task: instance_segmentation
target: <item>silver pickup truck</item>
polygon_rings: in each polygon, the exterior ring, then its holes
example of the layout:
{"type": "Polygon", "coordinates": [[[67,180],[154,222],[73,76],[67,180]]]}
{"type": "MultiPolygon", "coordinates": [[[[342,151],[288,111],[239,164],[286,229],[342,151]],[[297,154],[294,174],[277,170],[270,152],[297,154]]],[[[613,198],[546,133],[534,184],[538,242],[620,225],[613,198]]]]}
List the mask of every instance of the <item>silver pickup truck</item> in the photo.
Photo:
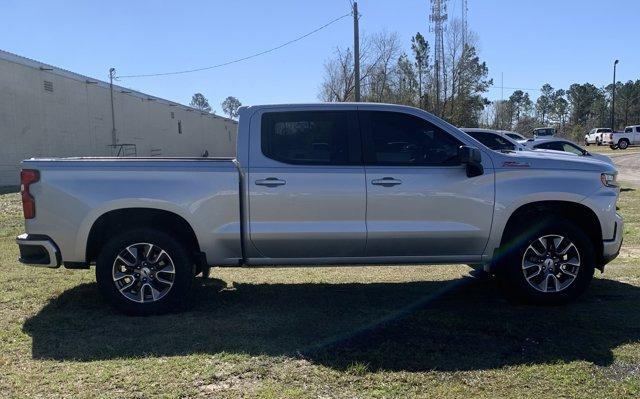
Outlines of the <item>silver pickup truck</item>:
{"type": "Polygon", "coordinates": [[[520,300],[537,303],[558,303],[574,298],[586,289],[595,272],[618,255],[622,241],[623,221],[615,211],[619,193],[615,167],[597,160],[526,151],[492,151],[457,128],[421,110],[399,105],[344,104],[273,105],[240,108],[237,159],[103,158],[34,159],[23,161],[22,195],[27,232],[17,238],[22,263],[48,267],[88,268],[95,263],[98,286],[110,303],[128,314],[160,313],[184,304],[195,275],[213,266],[254,266],[344,264],[443,264],[460,263],[478,265],[498,277],[507,293],[520,300]]]}

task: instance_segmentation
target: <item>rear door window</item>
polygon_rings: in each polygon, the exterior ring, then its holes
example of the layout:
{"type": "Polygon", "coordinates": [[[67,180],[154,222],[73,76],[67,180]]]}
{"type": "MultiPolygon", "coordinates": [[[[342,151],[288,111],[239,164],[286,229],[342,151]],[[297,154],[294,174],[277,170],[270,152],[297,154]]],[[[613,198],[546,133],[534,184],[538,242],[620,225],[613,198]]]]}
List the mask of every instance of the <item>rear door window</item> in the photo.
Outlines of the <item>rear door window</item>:
{"type": "Polygon", "coordinates": [[[290,164],[323,165],[347,165],[361,162],[360,139],[357,127],[355,111],[302,111],[298,112],[275,112],[263,114],[261,125],[261,148],[264,155],[274,160],[290,164]]]}

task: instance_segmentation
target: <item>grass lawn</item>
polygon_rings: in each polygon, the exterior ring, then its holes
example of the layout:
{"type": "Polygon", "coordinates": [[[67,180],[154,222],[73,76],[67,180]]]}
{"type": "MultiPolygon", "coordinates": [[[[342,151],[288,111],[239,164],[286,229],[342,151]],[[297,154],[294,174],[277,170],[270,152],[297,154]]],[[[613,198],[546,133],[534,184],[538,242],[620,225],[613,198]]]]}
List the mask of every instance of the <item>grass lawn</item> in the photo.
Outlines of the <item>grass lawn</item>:
{"type": "Polygon", "coordinates": [[[584,143],[577,143],[578,145],[592,153],[601,153],[607,155],[624,155],[635,154],[640,153],[640,147],[630,147],[625,150],[619,150],[621,149],[614,150],[607,146],[595,146],[597,145],[584,146],[584,143]]]}
{"type": "Polygon", "coordinates": [[[117,398],[176,397],[258,397],[262,398],[303,397],[428,397],[599,398],[640,397],[640,189],[624,189],[619,206],[626,220],[623,254],[597,276],[587,294],[575,303],[560,307],[537,307],[508,304],[500,295],[493,281],[479,281],[465,276],[469,270],[462,266],[411,266],[248,269],[230,268],[213,270],[214,279],[198,285],[193,310],[180,314],[144,318],[124,317],[108,308],[97,291],[93,271],[33,269],[18,264],[14,236],[22,231],[19,194],[0,194],[0,397],[92,397],[117,398]]]}

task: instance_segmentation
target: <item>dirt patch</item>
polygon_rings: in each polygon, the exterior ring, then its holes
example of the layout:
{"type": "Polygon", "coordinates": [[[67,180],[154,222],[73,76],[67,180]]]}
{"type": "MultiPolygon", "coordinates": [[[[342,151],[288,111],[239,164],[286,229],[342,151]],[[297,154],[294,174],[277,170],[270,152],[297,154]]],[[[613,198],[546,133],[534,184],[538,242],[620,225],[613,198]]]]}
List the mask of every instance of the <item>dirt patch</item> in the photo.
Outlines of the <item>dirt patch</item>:
{"type": "Polygon", "coordinates": [[[636,186],[640,187],[640,153],[633,153],[629,154],[620,154],[610,155],[619,171],[618,180],[626,182],[636,186]]]}

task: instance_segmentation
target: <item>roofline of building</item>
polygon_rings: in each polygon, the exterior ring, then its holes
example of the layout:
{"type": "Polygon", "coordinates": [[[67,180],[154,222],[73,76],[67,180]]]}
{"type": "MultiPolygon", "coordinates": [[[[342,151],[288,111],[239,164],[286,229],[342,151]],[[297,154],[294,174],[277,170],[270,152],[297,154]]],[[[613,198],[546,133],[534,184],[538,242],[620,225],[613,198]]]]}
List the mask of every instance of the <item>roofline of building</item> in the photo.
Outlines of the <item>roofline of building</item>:
{"type": "MultiPolygon", "coordinates": [[[[109,82],[93,78],[64,69],[47,64],[25,57],[0,49],[0,59],[53,74],[87,84],[92,84],[109,90],[110,86],[109,82]]],[[[207,113],[195,108],[189,106],[165,99],[144,93],[139,91],[114,84],[114,92],[129,95],[150,101],[167,104],[169,106],[180,106],[187,110],[197,112],[204,116],[211,117],[217,119],[222,119],[237,124],[237,121],[229,118],[211,113],[207,113]]]]}

